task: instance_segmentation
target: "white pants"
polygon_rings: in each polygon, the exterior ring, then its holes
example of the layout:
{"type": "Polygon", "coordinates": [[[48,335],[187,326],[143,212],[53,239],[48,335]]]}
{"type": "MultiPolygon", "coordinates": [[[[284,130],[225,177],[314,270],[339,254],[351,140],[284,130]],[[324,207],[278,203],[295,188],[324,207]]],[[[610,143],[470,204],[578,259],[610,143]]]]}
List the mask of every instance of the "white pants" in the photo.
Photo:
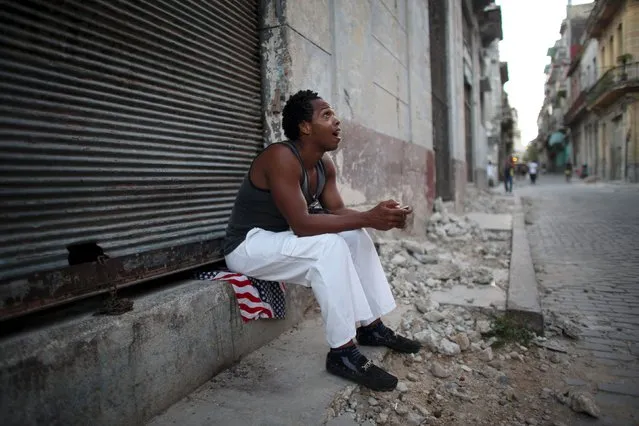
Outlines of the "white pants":
{"type": "Polygon", "coordinates": [[[254,227],[247,235],[246,240],[225,258],[230,270],[260,279],[310,286],[320,306],[329,345],[334,348],[344,345],[355,337],[357,320],[365,325],[393,310],[396,305],[373,242],[365,229],[307,237],[296,237],[292,231],[275,233],[254,227]]]}

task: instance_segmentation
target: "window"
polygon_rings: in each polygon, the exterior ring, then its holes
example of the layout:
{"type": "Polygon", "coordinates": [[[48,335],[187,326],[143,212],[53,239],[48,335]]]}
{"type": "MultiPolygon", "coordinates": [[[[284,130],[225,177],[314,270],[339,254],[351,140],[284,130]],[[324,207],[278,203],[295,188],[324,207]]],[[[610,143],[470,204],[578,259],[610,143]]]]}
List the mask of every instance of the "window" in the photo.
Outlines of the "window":
{"type": "Polygon", "coordinates": [[[620,23],[617,29],[617,57],[622,55],[624,54],[623,47],[623,45],[622,24],[620,23]]]}
{"type": "Polygon", "coordinates": [[[609,53],[608,51],[609,57],[609,62],[608,66],[612,68],[616,65],[616,61],[614,55],[614,36],[610,36],[609,39],[609,43],[608,47],[609,53]]]}
{"type": "Polygon", "coordinates": [[[587,89],[591,84],[591,75],[592,71],[590,65],[588,65],[584,74],[582,77],[582,81],[581,83],[582,89],[587,89]]]}

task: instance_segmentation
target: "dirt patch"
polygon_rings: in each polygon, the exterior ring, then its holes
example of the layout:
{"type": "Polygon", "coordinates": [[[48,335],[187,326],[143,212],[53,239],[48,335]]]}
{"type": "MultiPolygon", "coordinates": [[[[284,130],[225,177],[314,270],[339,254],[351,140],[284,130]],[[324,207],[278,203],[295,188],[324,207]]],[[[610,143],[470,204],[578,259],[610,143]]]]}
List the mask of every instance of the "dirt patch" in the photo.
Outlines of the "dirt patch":
{"type": "Polygon", "coordinates": [[[359,387],[351,388],[347,399],[342,395],[335,400],[333,407],[334,413],[349,413],[361,424],[418,425],[553,425],[579,425],[595,420],[586,414],[575,412],[556,398],[570,389],[590,391],[577,373],[584,371],[585,363],[580,361],[577,356],[560,353],[537,347],[526,348],[515,344],[506,344],[494,350],[492,361],[481,360],[478,352],[465,352],[455,357],[448,357],[425,351],[417,355],[389,354],[383,362],[384,368],[401,378],[398,389],[389,393],[372,392],[359,387]],[[444,369],[436,371],[438,375],[451,374],[447,377],[435,378],[433,364],[437,364],[444,369]]]}

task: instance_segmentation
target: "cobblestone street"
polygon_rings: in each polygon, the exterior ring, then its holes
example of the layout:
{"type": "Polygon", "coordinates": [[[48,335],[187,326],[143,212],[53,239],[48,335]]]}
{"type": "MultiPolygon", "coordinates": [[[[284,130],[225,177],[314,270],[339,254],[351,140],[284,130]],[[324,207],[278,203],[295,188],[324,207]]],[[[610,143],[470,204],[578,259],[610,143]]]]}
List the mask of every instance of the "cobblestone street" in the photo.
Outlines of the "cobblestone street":
{"type": "Polygon", "coordinates": [[[574,319],[581,330],[581,337],[574,343],[586,369],[572,372],[580,377],[571,380],[573,384],[591,387],[602,410],[602,417],[597,424],[634,425],[639,423],[639,187],[619,184],[586,184],[576,181],[567,185],[561,177],[543,176],[537,186],[516,182],[515,194],[521,196],[527,206],[527,228],[531,250],[540,287],[542,306],[547,319],[556,314],[574,319]]]}

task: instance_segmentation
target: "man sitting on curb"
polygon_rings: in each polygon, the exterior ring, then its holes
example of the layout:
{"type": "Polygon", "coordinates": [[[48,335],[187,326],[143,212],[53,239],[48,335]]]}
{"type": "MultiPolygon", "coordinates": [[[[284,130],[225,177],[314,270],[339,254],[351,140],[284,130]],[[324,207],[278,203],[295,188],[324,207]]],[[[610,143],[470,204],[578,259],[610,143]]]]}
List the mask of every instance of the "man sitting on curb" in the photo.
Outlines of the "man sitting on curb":
{"type": "Polygon", "coordinates": [[[357,338],[359,345],[386,346],[401,353],[417,353],[420,348],[419,343],[396,334],[381,322],[380,317],[392,311],[396,305],[372,240],[363,228],[368,227],[380,230],[405,227],[407,217],[412,211],[391,200],[382,202],[367,212],[346,209],[336,185],[336,167],[326,152],[336,150],[340,142],[340,122],[330,105],[314,92],[308,90],[299,92],[289,98],[283,111],[283,130],[289,141],[272,144],[256,157],[238,192],[226,232],[224,252],[228,269],[262,280],[279,281],[311,287],[321,309],[327,340],[331,348],[326,361],[327,371],[375,390],[393,390],[397,384],[397,378],[375,365],[360,353],[353,339],[357,338]]]}

